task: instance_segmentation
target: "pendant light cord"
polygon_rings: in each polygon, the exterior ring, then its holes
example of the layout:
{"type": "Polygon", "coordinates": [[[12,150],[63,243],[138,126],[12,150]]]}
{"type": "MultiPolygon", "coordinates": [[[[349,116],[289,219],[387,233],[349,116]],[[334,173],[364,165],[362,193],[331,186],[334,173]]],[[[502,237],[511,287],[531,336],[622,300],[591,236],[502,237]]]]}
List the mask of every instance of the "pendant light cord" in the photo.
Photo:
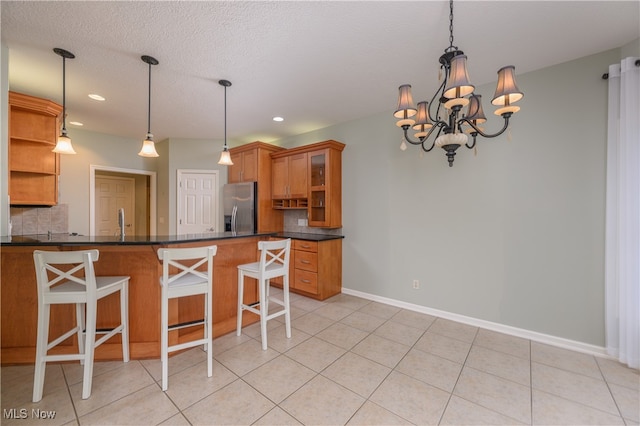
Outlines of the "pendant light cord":
{"type": "Polygon", "coordinates": [[[151,64],[149,61],[148,65],[149,69],[148,88],[148,130],[147,134],[151,132],[150,122],[150,118],[151,98],[151,64]]]}
{"type": "Polygon", "coordinates": [[[224,140],[224,148],[228,148],[227,145],[227,86],[225,86],[224,89],[224,140]]]}
{"type": "Polygon", "coordinates": [[[66,133],[66,59],[63,55],[63,124],[62,129],[63,133],[66,133]]]}

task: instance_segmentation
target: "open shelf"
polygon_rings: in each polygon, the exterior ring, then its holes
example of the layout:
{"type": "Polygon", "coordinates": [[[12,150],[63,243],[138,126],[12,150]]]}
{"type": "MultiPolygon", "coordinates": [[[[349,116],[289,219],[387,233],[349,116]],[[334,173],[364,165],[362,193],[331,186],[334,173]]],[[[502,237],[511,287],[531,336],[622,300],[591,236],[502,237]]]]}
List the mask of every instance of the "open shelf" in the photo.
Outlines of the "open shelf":
{"type": "Polygon", "coordinates": [[[305,199],[280,199],[272,200],[272,207],[275,209],[307,209],[308,205],[308,201],[305,197],[305,199]]]}

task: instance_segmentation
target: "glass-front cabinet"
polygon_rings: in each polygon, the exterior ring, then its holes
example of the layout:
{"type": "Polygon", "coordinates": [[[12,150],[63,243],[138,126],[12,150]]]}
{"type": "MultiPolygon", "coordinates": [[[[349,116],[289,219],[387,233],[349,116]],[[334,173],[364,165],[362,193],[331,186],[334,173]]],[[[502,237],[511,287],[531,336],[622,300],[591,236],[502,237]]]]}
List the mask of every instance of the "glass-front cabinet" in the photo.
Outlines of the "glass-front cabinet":
{"type": "Polygon", "coordinates": [[[311,202],[309,210],[309,221],[311,226],[324,226],[327,217],[326,210],[326,175],[325,171],[327,162],[327,154],[325,150],[313,153],[309,157],[309,167],[311,176],[311,186],[310,188],[311,202]]]}
{"type": "Polygon", "coordinates": [[[328,141],[326,148],[314,151],[308,152],[309,190],[308,221],[310,226],[318,227],[337,228],[342,227],[341,218],[341,152],[344,148],[343,144],[333,141],[328,141]]]}

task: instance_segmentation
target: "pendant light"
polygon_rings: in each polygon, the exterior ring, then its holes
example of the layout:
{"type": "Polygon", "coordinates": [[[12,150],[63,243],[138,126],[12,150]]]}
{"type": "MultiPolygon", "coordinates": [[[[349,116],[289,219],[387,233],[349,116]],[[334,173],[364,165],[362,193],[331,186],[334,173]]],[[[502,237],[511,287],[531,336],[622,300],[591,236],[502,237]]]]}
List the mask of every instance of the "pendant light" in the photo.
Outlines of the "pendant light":
{"type": "Polygon", "coordinates": [[[219,84],[224,87],[224,143],[223,150],[220,157],[218,164],[230,166],[233,165],[227,143],[227,122],[226,91],[227,87],[231,86],[231,82],[227,80],[219,80],[219,84]]]}
{"type": "Polygon", "coordinates": [[[66,74],[65,63],[66,59],[71,59],[76,58],[74,54],[66,50],[59,48],[54,48],[53,51],[57,54],[62,57],[63,61],[63,105],[62,118],[63,120],[61,132],[57,139],[56,147],[51,151],[61,154],[76,154],[71,142],[71,139],[67,136],[66,123],[66,84],[65,86],[66,74]]]}
{"type": "Polygon", "coordinates": [[[159,62],[154,58],[150,56],[145,55],[141,57],[143,62],[147,63],[149,67],[148,90],[148,128],[146,138],[143,142],[143,146],[138,155],[144,157],[158,157],[159,155],[156,150],[151,131],[150,121],[151,97],[151,65],[158,65],[159,62]]]}

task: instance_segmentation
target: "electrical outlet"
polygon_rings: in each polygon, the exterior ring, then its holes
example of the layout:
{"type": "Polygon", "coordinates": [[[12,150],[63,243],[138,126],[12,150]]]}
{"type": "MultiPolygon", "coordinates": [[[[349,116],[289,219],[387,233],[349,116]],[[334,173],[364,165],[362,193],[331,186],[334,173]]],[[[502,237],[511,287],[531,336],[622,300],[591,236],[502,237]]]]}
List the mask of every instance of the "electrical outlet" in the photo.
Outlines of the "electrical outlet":
{"type": "Polygon", "coordinates": [[[420,285],[419,280],[413,280],[413,289],[419,289],[420,287],[420,285]]]}
{"type": "Polygon", "coordinates": [[[306,219],[298,219],[298,226],[308,226],[308,220],[306,219]]]}

